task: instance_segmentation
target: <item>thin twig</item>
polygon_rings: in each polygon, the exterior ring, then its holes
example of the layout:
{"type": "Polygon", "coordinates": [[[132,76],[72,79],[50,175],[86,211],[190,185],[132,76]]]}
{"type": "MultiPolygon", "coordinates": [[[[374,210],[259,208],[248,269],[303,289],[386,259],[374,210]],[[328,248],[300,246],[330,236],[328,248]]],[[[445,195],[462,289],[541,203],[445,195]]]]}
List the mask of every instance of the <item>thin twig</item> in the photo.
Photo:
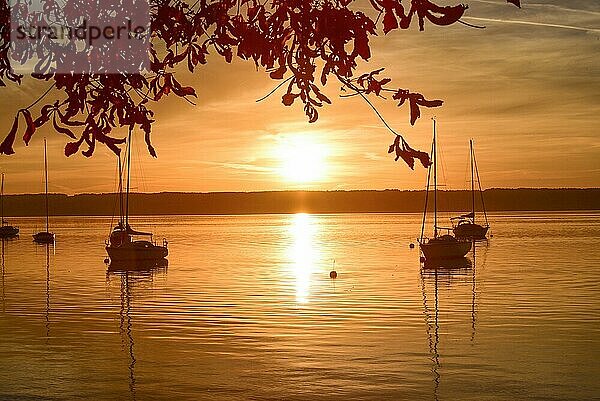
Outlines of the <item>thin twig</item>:
{"type": "Polygon", "coordinates": [[[56,83],[53,83],[39,98],[27,107],[24,109],[28,110],[34,106],[42,100],[51,90],[55,87],[56,83]]]}
{"type": "Polygon", "coordinates": [[[484,29],[487,27],[483,26],[480,26],[468,23],[461,20],[456,21],[464,25],[474,28],[480,29],[484,29]]]}
{"type": "Polygon", "coordinates": [[[279,84],[272,90],[266,95],[255,101],[258,103],[267,98],[275,92],[282,86],[293,78],[294,78],[294,74],[283,81],[279,84]]]}
{"type": "Polygon", "coordinates": [[[349,88],[355,91],[358,95],[362,97],[365,102],[370,106],[378,117],[389,131],[395,135],[400,137],[404,142],[404,138],[393,129],[386,121],[381,114],[368,98],[361,92],[359,88],[357,88],[348,81],[336,74],[337,79],[349,88]]]}

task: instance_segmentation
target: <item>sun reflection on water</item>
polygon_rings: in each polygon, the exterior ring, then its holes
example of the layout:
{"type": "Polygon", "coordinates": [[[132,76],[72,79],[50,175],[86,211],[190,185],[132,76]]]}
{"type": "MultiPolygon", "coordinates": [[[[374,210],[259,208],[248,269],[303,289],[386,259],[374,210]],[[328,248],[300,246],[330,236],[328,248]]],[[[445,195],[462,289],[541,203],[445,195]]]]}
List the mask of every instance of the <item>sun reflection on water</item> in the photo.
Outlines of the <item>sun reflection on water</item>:
{"type": "Polygon", "coordinates": [[[311,279],[312,274],[316,271],[316,266],[321,254],[318,242],[316,238],[318,231],[318,224],[313,216],[303,213],[298,213],[293,216],[289,229],[290,235],[292,241],[288,250],[288,257],[291,262],[291,268],[295,278],[296,294],[296,303],[303,304],[309,302],[311,279]]]}

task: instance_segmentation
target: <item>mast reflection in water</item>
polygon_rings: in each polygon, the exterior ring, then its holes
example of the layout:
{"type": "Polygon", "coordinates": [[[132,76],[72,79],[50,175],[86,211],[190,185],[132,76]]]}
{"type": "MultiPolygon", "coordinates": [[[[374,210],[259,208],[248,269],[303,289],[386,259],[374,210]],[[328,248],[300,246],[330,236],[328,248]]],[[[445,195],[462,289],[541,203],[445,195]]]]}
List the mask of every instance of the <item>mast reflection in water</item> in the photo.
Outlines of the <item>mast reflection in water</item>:
{"type": "Polygon", "coordinates": [[[319,227],[318,222],[314,221],[314,216],[302,213],[294,215],[289,228],[289,234],[291,238],[291,243],[287,251],[287,256],[291,263],[292,272],[295,278],[296,294],[296,303],[303,304],[309,302],[311,282],[311,277],[316,270],[316,266],[321,257],[321,254],[317,238],[319,227]]]}
{"type": "MultiPolygon", "coordinates": [[[[478,244],[473,241],[472,254],[472,262],[465,258],[444,261],[444,263],[436,266],[428,265],[423,265],[420,272],[421,286],[424,312],[431,364],[431,370],[433,378],[433,399],[437,401],[439,397],[439,389],[442,379],[442,356],[440,352],[440,333],[444,333],[447,341],[460,341],[449,337],[452,330],[441,330],[442,322],[440,315],[442,311],[452,309],[459,309],[457,298],[458,294],[453,293],[453,284],[471,284],[471,303],[470,307],[471,321],[471,331],[470,342],[475,341],[477,309],[477,288],[476,283],[478,267],[476,261],[476,246],[487,246],[487,242],[478,244]],[[447,304],[440,304],[440,289],[444,294],[447,304]]],[[[483,268],[484,263],[480,264],[479,269],[483,268]]],[[[448,325],[456,323],[448,321],[448,325]]]]}
{"type": "Polygon", "coordinates": [[[156,274],[166,274],[168,265],[168,260],[160,260],[162,261],[146,263],[132,262],[128,264],[117,264],[113,263],[108,266],[106,278],[107,288],[111,287],[113,279],[117,278],[119,281],[120,296],[119,323],[119,331],[121,338],[121,344],[122,350],[128,354],[128,372],[129,388],[131,399],[136,400],[136,382],[135,369],[137,360],[134,351],[133,316],[133,303],[134,293],[136,289],[141,290],[151,284],[156,274]]]}

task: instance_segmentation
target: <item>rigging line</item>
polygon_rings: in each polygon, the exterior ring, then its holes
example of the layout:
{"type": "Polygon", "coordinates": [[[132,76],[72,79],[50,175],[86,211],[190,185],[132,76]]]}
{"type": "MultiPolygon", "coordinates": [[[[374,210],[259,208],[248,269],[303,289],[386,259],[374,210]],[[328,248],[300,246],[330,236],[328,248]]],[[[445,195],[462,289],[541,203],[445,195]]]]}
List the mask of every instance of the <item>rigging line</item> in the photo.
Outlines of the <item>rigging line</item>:
{"type": "Polygon", "coordinates": [[[126,210],[125,221],[126,228],[130,227],[129,226],[129,198],[130,188],[131,174],[130,176],[131,170],[131,143],[133,128],[133,126],[130,126],[128,135],[127,156],[127,174],[126,203],[125,212],[126,210]]]}
{"type": "Polygon", "coordinates": [[[471,183],[471,192],[472,208],[471,212],[473,213],[473,223],[475,223],[475,203],[474,182],[474,174],[473,159],[474,155],[473,150],[473,141],[474,140],[470,139],[470,161],[471,183]]]}
{"type": "Polygon", "coordinates": [[[44,138],[44,167],[45,189],[45,194],[46,228],[46,232],[49,232],[49,215],[48,192],[48,172],[47,149],[47,145],[46,138],[44,138]]]}
{"type": "MultiPolygon", "coordinates": [[[[441,170],[443,184],[437,186],[443,186],[445,191],[443,197],[439,196],[439,203],[442,207],[438,207],[439,210],[446,211],[446,217],[448,217],[448,211],[450,207],[448,197],[448,191],[450,190],[450,186],[448,184],[448,180],[446,172],[447,170],[446,159],[445,155],[444,148],[439,146],[440,141],[438,135],[436,146],[436,158],[439,154],[439,170],[441,170]]],[[[439,128],[439,121],[438,123],[437,123],[439,128]]]]}
{"type": "Polygon", "coordinates": [[[436,121],[434,117],[433,120],[433,168],[434,190],[434,225],[433,223],[434,229],[434,238],[437,238],[437,165],[438,159],[437,155],[436,128],[436,121]]]}
{"type": "MultiPolygon", "coordinates": [[[[427,181],[426,186],[425,199],[425,203],[422,221],[421,233],[420,238],[420,242],[424,241],[423,240],[425,223],[426,223],[426,218],[428,203],[429,192],[429,188],[431,172],[431,164],[428,168],[427,181]]],[[[434,152],[433,145],[433,141],[430,154],[432,158],[433,156],[433,150],[434,152]]]]}
{"type": "MultiPolygon", "coordinates": [[[[139,141],[135,143],[134,150],[134,154],[137,177],[136,178],[138,182],[137,189],[138,194],[143,193],[149,192],[148,178],[146,178],[142,158],[146,153],[139,148],[143,145],[140,145],[139,141]]],[[[148,225],[152,228],[152,232],[154,232],[156,227],[154,218],[149,220],[144,223],[148,225]]]]}
{"type": "MultiPolygon", "coordinates": [[[[112,213],[109,230],[109,238],[112,231],[112,229],[114,225],[115,211],[117,208],[117,204],[119,203],[120,191],[120,185],[119,168],[119,164],[118,166],[117,164],[115,175],[118,179],[117,180],[117,189],[115,192],[116,195],[115,200],[113,204],[113,208],[112,213]]],[[[120,155],[121,154],[117,155],[119,158],[119,163],[120,165],[120,155]]]]}
{"type": "Polygon", "coordinates": [[[488,224],[488,220],[484,201],[483,192],[481,188],[481,184],[479,176],[478,168],[474,152],[473,154],[473,158],[475,170],[479,188],[483,211],[486,224],[487,226],[488,224]]]}

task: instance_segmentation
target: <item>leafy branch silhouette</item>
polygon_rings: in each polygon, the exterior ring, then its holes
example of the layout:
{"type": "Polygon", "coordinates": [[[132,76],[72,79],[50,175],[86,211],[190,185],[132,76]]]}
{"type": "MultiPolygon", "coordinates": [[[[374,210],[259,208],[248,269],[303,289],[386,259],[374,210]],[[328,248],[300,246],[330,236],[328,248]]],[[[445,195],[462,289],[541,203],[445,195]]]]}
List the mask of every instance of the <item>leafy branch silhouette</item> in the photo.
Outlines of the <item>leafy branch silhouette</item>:
{"type": "MultiPolygon", "coordinates": [[[[257,68],[266,71],[273,80],[282,81],[272,92],[284,86],[285,92],[280,99],[285,106],[292,106],[298,99],[304,104],[304,112],[311,124],[319,119],[318,109],[332,102],[322,91],[332,77],[342,85],[343,96],[360,96],[371,106],[385,125],[397,137],[389,150],[413,168],[417,158],[425,166],[429,165],[429,156],[425,153],[412,149],[405,140],[388,125],[368,98],[389,92],[400,107],[408,102],[411,125],[420,117],[420,107],[441,107],[442,100],[428,100],[422,94],[406,89],[388,87],[392,79],[379,77],[384,68],[357,75],[357,61],[371,59],[370,39],[381,31],[386,34],[399,29],[408,29],[415,20],[423,31],[427,22],[441,27],[459,22],[468,5],[440,6],[428,0],[368,0],[377,18],[369,17],[351,0],[198,0],[193,5],[177,0],[150,0],[150,70],[139,74],[59,74],[54,71],[49,56],[38,60],[32,78],[49,82],[49,88],[32,105],[17,111],[11,130],[0,145],[0,153],[7,155],[15,153],[13,147],[21,121],[26,124],[22,139],[27,145],[38,128],[51,123],[55,131],[69,138],[63,151],[69,156],[80,151],[87,157],[91,157],[98,142],[118,154],[125,139],[117,136],[114,130],[124,127],[143,130],[149,153],[156,158],[156,152],[151,142],[152,127],[155,120],[151,106],[171,95],[190,101],[196,97],[196,89],[181,83],[176,72],[178,66],[186,66],[191,73],[208,62],[208,54],[217,54],[230,64],[234,57],[254,62],[257,68]]],[[[0,0],[0,86],[22,83],[23,76],[12,72],[10,64],[10,10],[5,0],[0,0]]],[[[66,0],[60,11],[55,0],[41,0],[45,14],[62,15],[66,20],[92,11],[81,6],[80,0],[66,0]]],[[[17,4],[31,21],[44,16],[27,9],[29,2],[18,0],[17,4]]],[[[114,12],[108,5],[97,5],[93,12],[98,14],[114,12]]],[[[82,56],[102,62],[102,56],[92,50],[82,56]]],[[[37,43],[48,55],[53,43],[37,43]]],[[[122,0],[125,13],[133,0],[122,0]]],[[[506,1],[520,7],[519,0],[506,1]]],[[[19,49],[25,54],[32,49],[19,49]]]]}

